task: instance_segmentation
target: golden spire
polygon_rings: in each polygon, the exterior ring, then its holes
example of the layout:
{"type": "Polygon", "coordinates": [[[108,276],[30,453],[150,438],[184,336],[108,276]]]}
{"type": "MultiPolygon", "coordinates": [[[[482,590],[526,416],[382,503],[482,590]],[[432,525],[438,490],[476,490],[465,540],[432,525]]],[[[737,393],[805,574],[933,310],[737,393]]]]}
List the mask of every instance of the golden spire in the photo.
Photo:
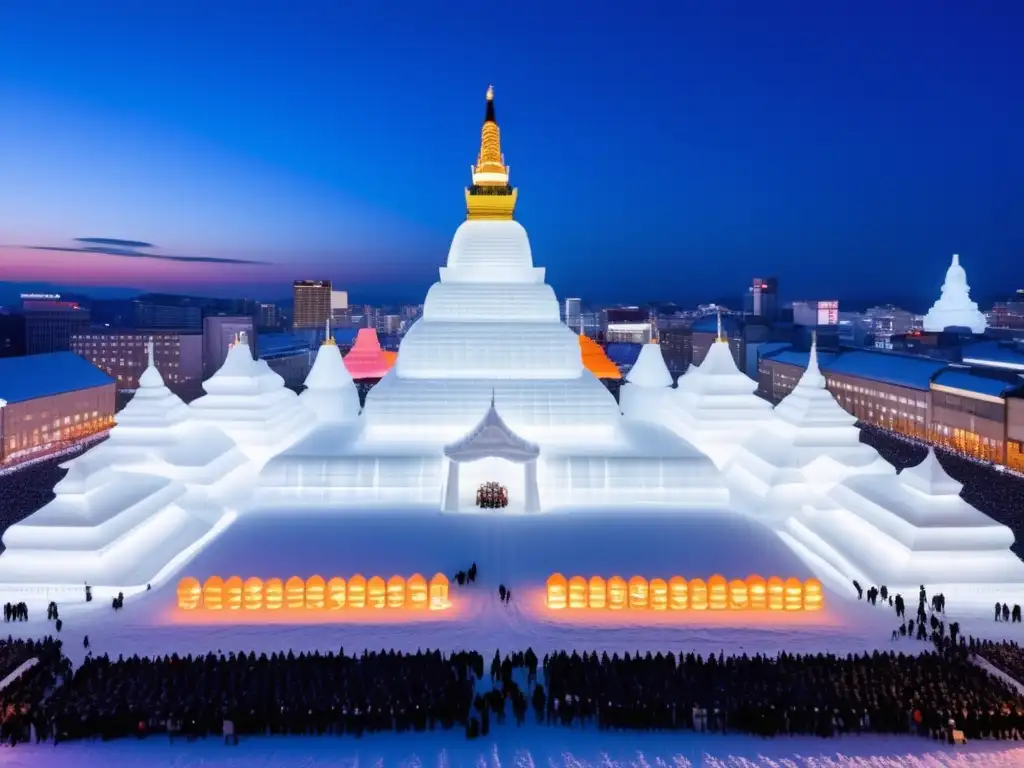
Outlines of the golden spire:
{"type": "Polygon", "coordinates": [[[478,219],[507,220],[513,218],[517,192],[509,183],[509,170],[505,164],[501,150],[500,131],[495,117],[494,94],[493,86],[489,86],[486,95],[486,107],[485,118],[481,131],[480,147],[476,165],[472,167],[472,186],[466,190],[467,214],[468,219],[478,219]]]}
{"type": "Polygon", "coordinates": [[[329,315],[325,320],[325,337],[322,346],[331,346],[336,344],[335,340],[331,332],[330,321],[329,315]]]}

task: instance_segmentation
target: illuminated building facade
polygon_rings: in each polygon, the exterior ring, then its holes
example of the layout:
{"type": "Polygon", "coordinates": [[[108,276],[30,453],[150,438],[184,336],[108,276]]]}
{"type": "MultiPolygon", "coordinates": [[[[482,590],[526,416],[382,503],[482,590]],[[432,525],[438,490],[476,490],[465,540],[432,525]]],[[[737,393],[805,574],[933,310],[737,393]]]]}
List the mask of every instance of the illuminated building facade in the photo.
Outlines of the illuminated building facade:
{"type": "Polygon", "coordinates": [[[332,310],[332,286],[330,280],[298,280],[293,283],[294,302],[293,317],[293,328],[298,329],[314,328],[319,330],[331,316],[332,310]]]}
{"type": "Polygon", "coordinates": [[[237,339],[244,337],[249,345],[254,356],[258,353],[258,338],[255,332],[253,318],[248,316],[222,315],[209,315],[203,319],[203,347],[202,362],[204,379],[213,376],[223,364],[230,350],[237,339]]]}
{"type": "Polygon", "coordinates": [[[834,300],[826,300],[822,301],[802,301],[793,303],[793,321],[795,325],[810,327],[836,325],[839,320],[839,302],[834,300]]]}
{"type": "MultiPolygon", "coordinates": [[[[942,360],[884,352],[852,350],[833,355],[820,355],[821,365],[829,389],[842,407],[862,422],[986,461],[1018,468],[1024,465],[1020,458],[1024,413],[1019,405],[1024,385],[1009,372],[950,364],[942,360]]],[[[779,402],[791,392],[806,367],[807,353],[784,350],[759,359],[759,393],[773,402],[779,402]]]]}
{"type": "Polygon", "coordinates": [[[69,352],[46,354],[0,359],[0,468],[6,468],[47,455],[66,450],[106,432],[113,426],[116,401],[116,384],[111,377],[79,356],[69,352]]]}
{"type": "Polygon", "coordinates": [[[663,329],[659,333],[659,341],[666,364],[673,376],[679,376],[686,372],[693,360],[693,333],[691,327],[672,327],[663,329]]]}
{"type": "Polygon", "coordinates": [[[73,336],[71,340],[71,351],[83,357],[115,379],[119,391],[134,391],[138,386],[138,379],[148,366],[147,345],[152,338],[155,351],[155,364],[170,389],[179,393],[195,389],[197,394],[203,375],[202,364],[203,340],[200,332],[181,332],[155,331],[151,333],[127,330],[92,329],[87,332],[73,336]]]}
{"type": "Polygon", "coordinates": [[[778,320],[779,312],[778,281],[773,277],[762,278],[754,277],[750,286],[746,303],[746,313],[770,323],[778,320]]]}
{"type": "Polygon", "coordinates": [[[75,302],[61,300],[58,294],[23,294],[22,310],[25,318],[25,352],[29,355],[66,351],[70,351],[72,336],[83,332],[90,327],[90,312],[75,302]]]}
{"type": "Polygon", "coordinates": [[[620,343],[645,344],[654,338],[654,326],[649,311],[637,307],[620,307],[606,309],[606,315],[605,338],[608,343],[620,343]]]}

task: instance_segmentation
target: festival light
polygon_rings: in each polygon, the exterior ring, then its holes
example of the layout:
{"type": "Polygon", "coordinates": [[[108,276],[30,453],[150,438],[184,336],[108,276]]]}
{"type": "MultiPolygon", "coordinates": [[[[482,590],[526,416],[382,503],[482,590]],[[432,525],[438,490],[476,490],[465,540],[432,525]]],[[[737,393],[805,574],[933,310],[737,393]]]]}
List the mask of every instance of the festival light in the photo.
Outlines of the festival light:
{"type": "MultiPolygon", "coordinates": [[[[216,576],[210,577],[203,583],[192,577],[183,578],[177,586],[177,605],[180,610],[238,611],[279,610],[285,607],[295,611],[335,611],[344,609],[443,610],[451,607],[448,578],[439,572],[428,582],[421,574],[414,574],[407,579],[396,574],[386,581],[377,575],[369,579],[357,574],[348,579],[334,577],[328,580],[316,574],[305,580],[295,575],[284,582],[276,578],[264,580],[253,576],[245,580],[235,575],[226,580],[216,576]]],[[[586,607],[585,590],[583,604],[578,599],[571,605],[577,608],[586,607]]]]}
{"type": "Polygon", "coordinates": [[[729,580],[717,573],[705,581],[699,578],[688,580],[676,575],[667,580],[656,578],[649,581],[642,576],[632,576],[628,582],[617,575],[606,580],[597,575],[588,580],[581,576],[575,576],[568,580],[561,574],[555,573],[548,579],[546,587],[546,605],[551,610],[569,609],[655,611],[707,610],[718,611],[762,611],[811,612],[823,609],[824,596],[821,583],[816,578],[801,582],[798,578],[782,579],[776,576],[766,580],[758,575],[729,580]]]}

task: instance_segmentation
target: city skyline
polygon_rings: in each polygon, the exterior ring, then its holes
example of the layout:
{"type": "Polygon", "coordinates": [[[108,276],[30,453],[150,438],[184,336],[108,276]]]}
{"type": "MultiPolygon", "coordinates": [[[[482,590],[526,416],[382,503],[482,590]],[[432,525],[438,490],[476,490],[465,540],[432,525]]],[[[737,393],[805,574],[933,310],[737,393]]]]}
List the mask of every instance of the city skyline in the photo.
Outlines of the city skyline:
{"type": "Polygon", "coordinates": [[[813,10],[782,2],[769,13],[743,1],[717,11],[666,10],[674,21],[605,3],[547,9],[545,25],[526,3],[519,14],[456,3],[441,11],[345,9],[309,2],[307,15],[271,11],[239,21],[231,6],[206,9],[198,25],[196,4],[177,4],[175,14],[113,1],[99,8],[46,13],[46,3],[4,10],[0,95],[10,114],[0,125],[0,209],[6,212],[0,245],[0,281],[285,297],[294,278],[328,278],[360,295],[415,300],[435,278],[454,226],[464,215],[462,196],[476,152],[487,84],[493,83],[506,158],[521,194],[518,212],[558,294],[600,300],[734,295],[756,274],[776,274],[786,296],[847,298],[891,284],[923,303],[934,298],[951,253],[961,252],[979,298],[1015,287],[1014,255],[1022,250],[1014,213],[1021,203],[1023,107],[1008,95],[1023,55],[1014,49],[1011,15],[943,11],[915,2],[895,12],[813,10]],[[500,39],[504,55],[487,52],[500,39]],[[96,45],[101,35],[118,45],[96,45]]]}

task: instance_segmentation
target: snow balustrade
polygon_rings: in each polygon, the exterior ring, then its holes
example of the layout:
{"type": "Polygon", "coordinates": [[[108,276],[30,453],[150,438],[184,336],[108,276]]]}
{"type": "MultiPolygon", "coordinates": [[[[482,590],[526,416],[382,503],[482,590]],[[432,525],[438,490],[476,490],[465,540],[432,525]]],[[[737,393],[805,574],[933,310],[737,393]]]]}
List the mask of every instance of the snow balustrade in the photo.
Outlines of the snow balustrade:
{"type": "Polygon", "coordinates": [[[697,578],[688,581],[679,575],[666,580],[657,578],[649,580],[640,576],[633,576],[628,581],[616,575],[610,578],[575,576],[569,579],[556,572],[546,582],[546,604],[549,609],[632,610],[732,610],[819,611],[823,606],[822,584],[816,579],[802,581],[796,578],[749,576],[745,579],[728,580],[720,575],[713,575],[707,581],[697,578]]]}
{"type": "Polygon", "coordinates": [[[372,608],[377,609],[444,610],[450,607],[449,593],[450,581],[444,574],[437,573],[428,581],[418,572],[407,579],[396,575],[387,580],[377,576],[367,579],[359,573],[348,579],[336,576],[328,580],[316,575],[304,580],[296,575],[285,581],[275,578],[264,580],[254,576],[244,580],[236,575],[225,580],[214,575],[201,584],[197,578],[187,577],[178,582],[177,601],[179,610],[192,611],[200,609],[211,611],[276,611],[282,609],[320,611],[372,608]]]}

